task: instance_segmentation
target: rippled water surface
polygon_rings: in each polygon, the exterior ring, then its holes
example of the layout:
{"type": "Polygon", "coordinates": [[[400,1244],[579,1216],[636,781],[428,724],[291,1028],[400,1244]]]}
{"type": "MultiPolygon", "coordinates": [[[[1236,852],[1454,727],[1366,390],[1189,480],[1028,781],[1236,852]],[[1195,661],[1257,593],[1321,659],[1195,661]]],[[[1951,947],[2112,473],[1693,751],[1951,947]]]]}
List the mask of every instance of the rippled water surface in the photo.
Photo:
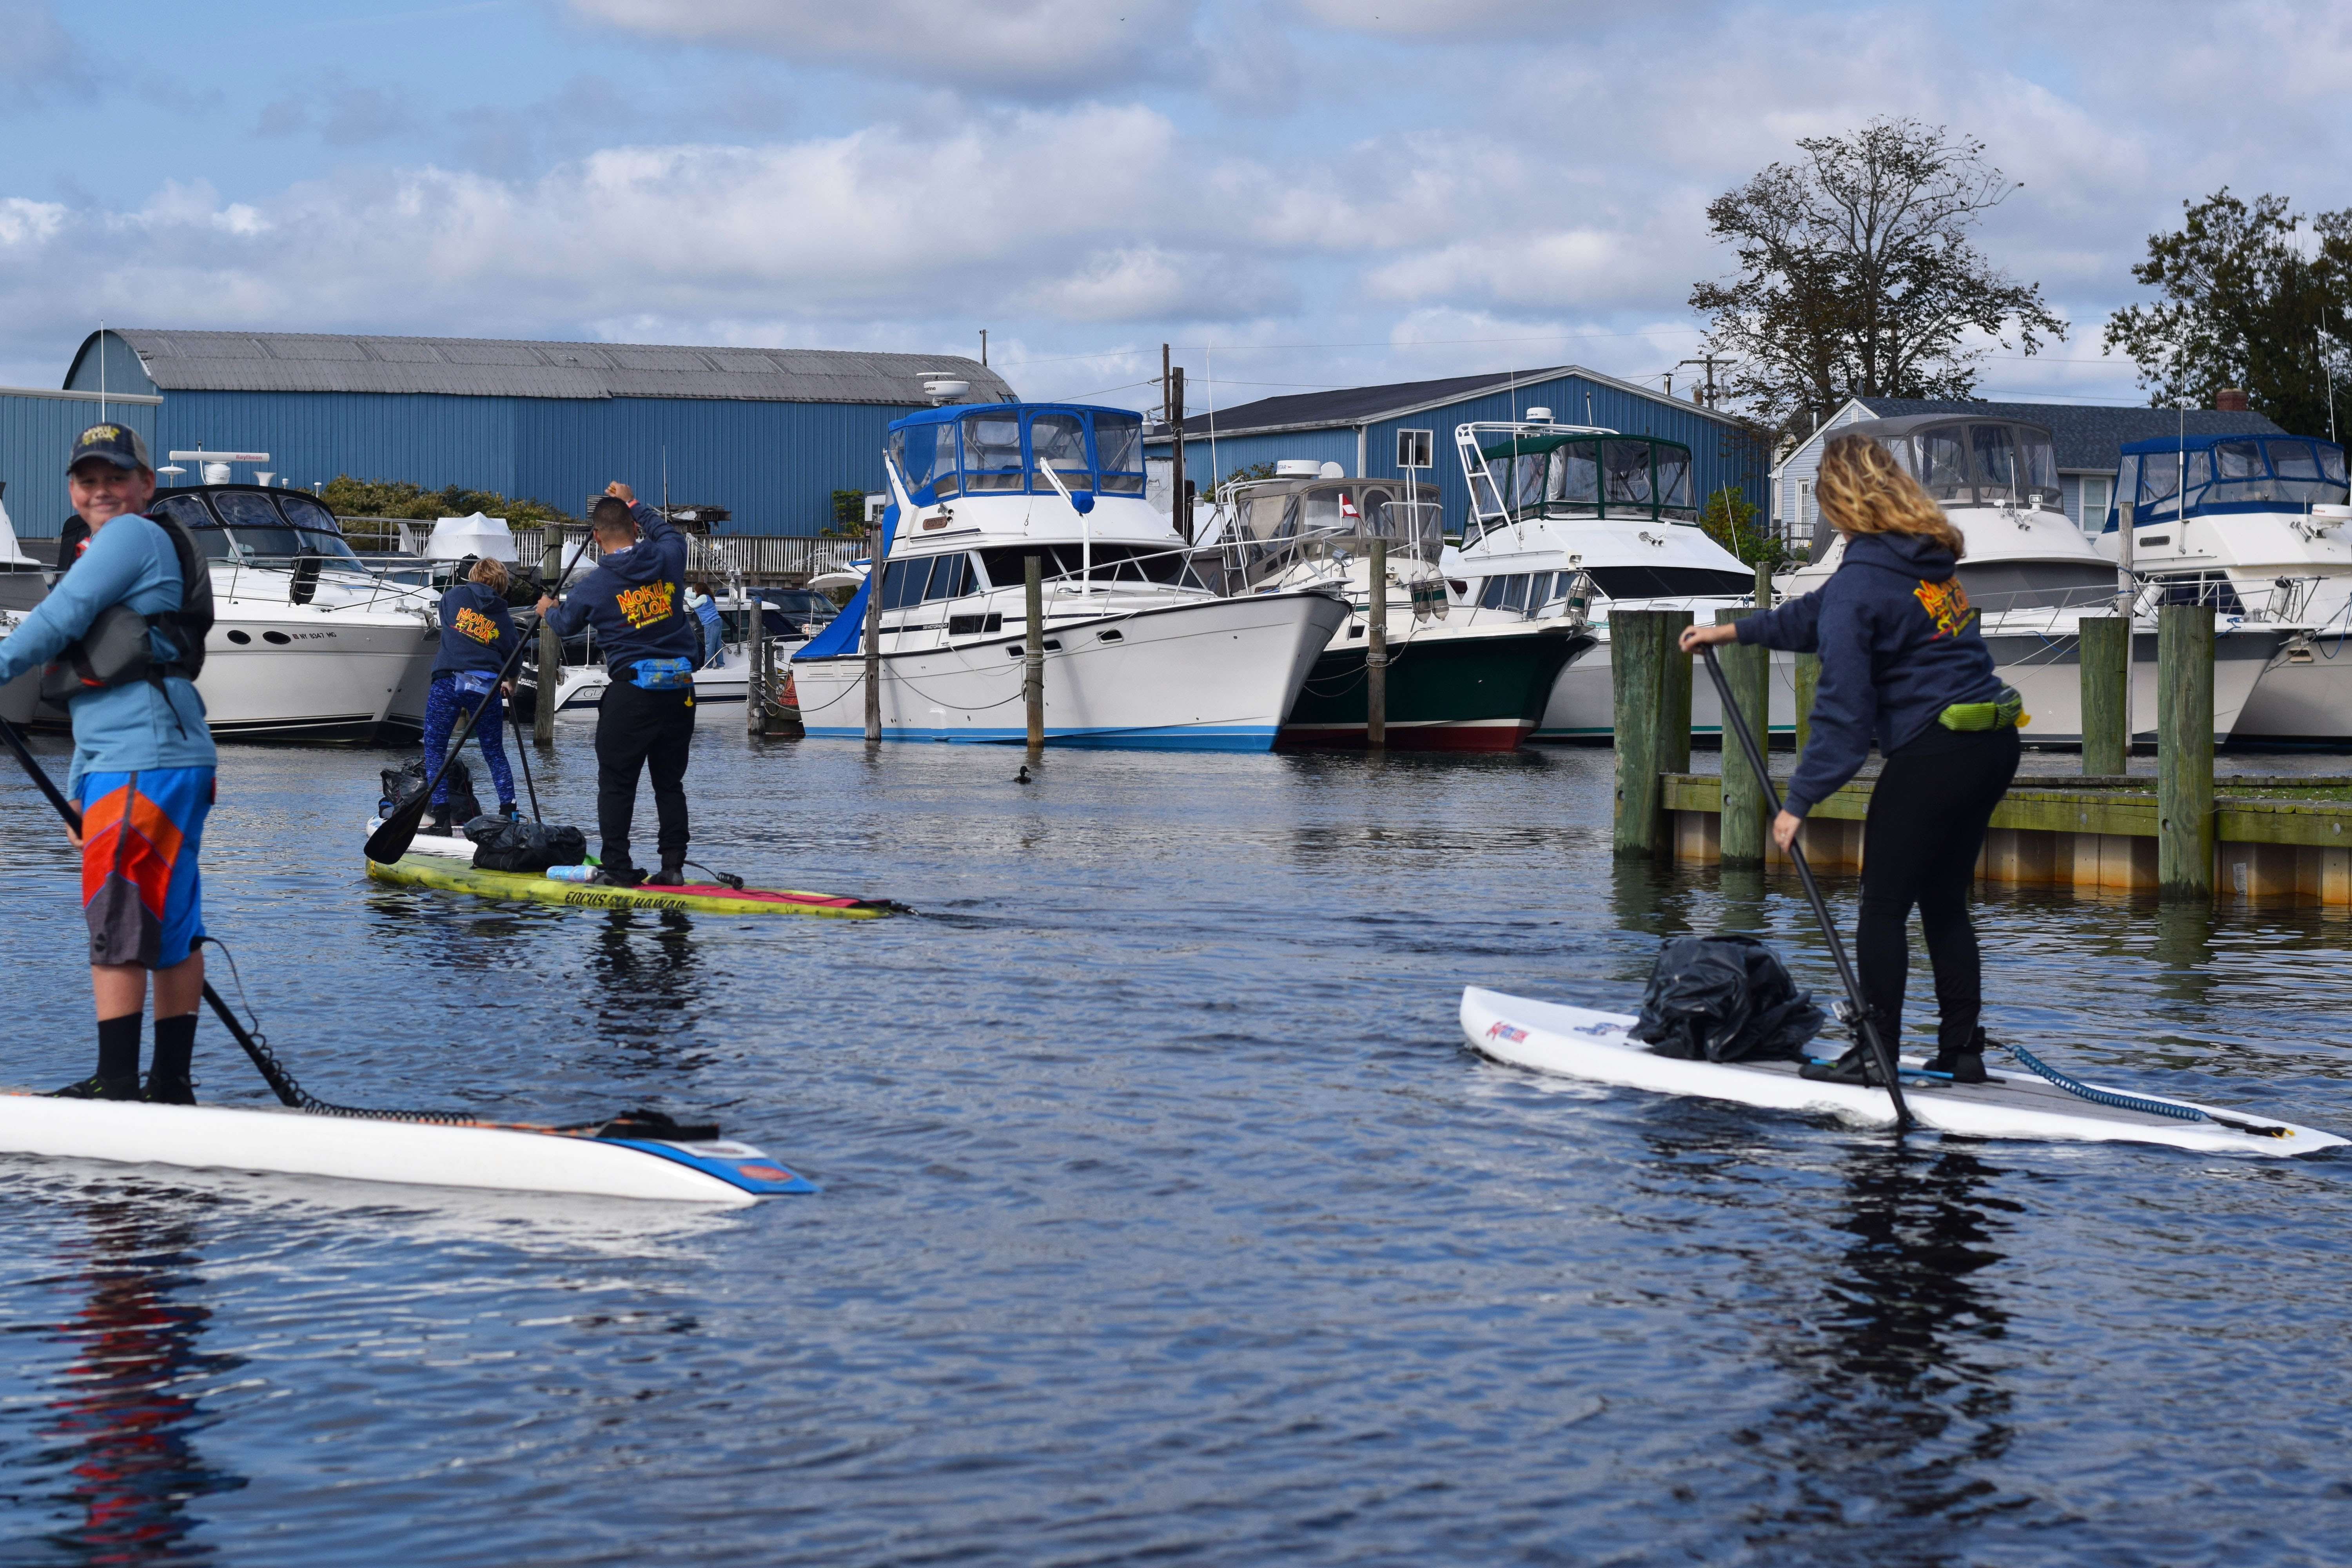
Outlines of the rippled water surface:
{"type": "MultiPolygon", "coordinates": [[[[1612,866],[1605,752],[1445,761],[1053,753],[1027,788],[1003,750],[812,742],[753,749],[722,720],[697,741],[697,847],[754,880],[894,896],[921,913],[870,926],[496,907],[366,883],[357,848],[384,752],[229,750],[205,867],[211,927],[233,945],[272,1040],[320,1094],[571,1118],[646,1101],[719,1120],[822,1182],[823,1194],[723,1213],[1,1159],[0,1562],[283,1563],[2326,1563],[2347,1552],[2347,1162],[2239,1163],[2161,1150],[1892,1140],[1775,1113],[1580,1088],[1478,1062],[1454,1022],[1465,982],[1627,1007],[1662,933],[1765,928],[1812,985],[1831,983],[1788,881],[1612,866]]],[[[2168,911],[2146,902],[1994,892],[1983,904],[1996,1026],[2107,1078],[2352,1127],[2350,921],[2315,908],[2168,911]]],[[[72,861],[28,789],[0,790],[0,897],[12,939],[5,1077],[46,1087],[88,1071],[91,1038],[72,861]]],[[[568,730],[540,781],[562,818],[591,815],[587,731],[568,730]]],[[[260,1101],[263,1088],[208,1024],[198,1065],[208,1098],[260,1101]]]]}

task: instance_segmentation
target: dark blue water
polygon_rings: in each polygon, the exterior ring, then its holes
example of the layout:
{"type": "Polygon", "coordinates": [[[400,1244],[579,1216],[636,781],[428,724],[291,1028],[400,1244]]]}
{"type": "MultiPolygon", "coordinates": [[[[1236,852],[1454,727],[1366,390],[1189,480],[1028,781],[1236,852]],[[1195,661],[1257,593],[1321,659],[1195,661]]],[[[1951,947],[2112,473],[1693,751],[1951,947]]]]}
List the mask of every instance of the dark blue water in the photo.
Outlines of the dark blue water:
{"type": "MultiPolygon", "coordinates": [[[[697,743],[699,847],[757,880],[898,897],[923,913],[871,926],[499,908],[368,885],[356,854],[379,754],[233,749],[205,866],[212,928],[234,945],[272,1039],[322,1095],[569,1117],[647,1101],[715,1117],[823,1182],[823,1194],[728,1213],[1,1160],[0,1562],[14,1563],[2313,1563],[2343,1562],[2352,1524],[2347,1162],[2246,1163],[2153,1149],[1911,1142],[1770,1113],[1548,1082],[1473,1058],[1454,1021],[1464,982],[1625,1006],[1661,933],[1727,926],[1776,931],[1811,984],[1828,983],[1786,882],[1612,865],[1605,752],[1436,761],[1054,753],[1029,789],[995,749],[748,744],[726,727],[697,743]]],[[[2312,908],[2169,913],[2143,901],[1996,893],[1981,908],[2003,1030],[2105,1077],[2352,1126],[2352,921],[2312,908]]],[[[88,1070],[89,1030],[72,864],[29,791],[0,790],[0,899],[12,941],[5,1076],[42,1086],[88,1070]]],[[[593,777],[584,731],[567,730],[541,785],[578,820],[593,777]]],[[[208,1096],[259,1100],[261,1087],[209,1027],[199,1065],[208,1096]]]]}

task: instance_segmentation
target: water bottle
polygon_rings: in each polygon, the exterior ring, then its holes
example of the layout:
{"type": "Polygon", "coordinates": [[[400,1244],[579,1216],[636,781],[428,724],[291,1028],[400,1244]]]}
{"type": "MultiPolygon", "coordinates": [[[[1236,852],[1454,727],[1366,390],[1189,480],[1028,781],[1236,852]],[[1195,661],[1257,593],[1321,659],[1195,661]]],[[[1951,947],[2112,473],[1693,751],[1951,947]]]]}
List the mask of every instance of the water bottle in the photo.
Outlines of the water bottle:
{"type": "Polygon", "coordinates": [[[586,883],[593,880],[597,868],[586,865],[552,866],[546,869],[544,874],[548,879],[560,881],[586,883]]]}

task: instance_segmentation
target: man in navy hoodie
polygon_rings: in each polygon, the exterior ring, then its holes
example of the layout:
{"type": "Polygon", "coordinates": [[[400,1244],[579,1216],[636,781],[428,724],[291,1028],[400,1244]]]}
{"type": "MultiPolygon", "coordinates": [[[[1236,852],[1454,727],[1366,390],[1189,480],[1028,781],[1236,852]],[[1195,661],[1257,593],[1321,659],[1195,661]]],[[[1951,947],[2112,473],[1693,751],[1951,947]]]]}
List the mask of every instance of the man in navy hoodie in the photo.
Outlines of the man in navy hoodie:
{"type": "Polygon", "coordinates": [[[663,514],[637,501],[630,486],[614,480],[592,511],[591,521],[602,559],[561,603],[542,596],[538,610],[566,639],[589,627],[606,661],[610,679],[600,707],[596,742],[601,877],[620,885],[680,886],[688,842],[688,814],[683,782],[694,725],[692,675],[698,646],[692,614],[684,604],[687,540],[663,514]],[[640,769],[650,773],[656,811],[659,870],[649,878],[631,861],[629,840],[640,769]]]}

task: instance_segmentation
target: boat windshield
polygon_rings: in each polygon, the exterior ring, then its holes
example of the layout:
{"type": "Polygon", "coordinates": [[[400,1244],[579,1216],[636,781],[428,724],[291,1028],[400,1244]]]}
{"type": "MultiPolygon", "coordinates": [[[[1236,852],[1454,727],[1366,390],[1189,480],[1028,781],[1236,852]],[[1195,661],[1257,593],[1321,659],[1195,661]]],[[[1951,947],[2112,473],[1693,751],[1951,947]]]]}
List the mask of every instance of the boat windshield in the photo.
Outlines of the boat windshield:
{"type": "Polygon", "coordinates": [[[2138,526],[2179,518],[2185,489],[2188,514],[2300,508],[2312,504],[2343,504],[2348,497],[2343,448],[2333,443],[2293,437],[2258,437],[2213,440],[2191,448],[2126,453],[2122,459],[2116,491],[2117,510],[2128,500],[2138,526]]]}
{"type": "Polygon", "coordinates": [[[1942,425],[1910,433],[1875,437],[1937,501],[1953,504],[2036,506],[2055,510],[2062,502],[2053,440],[2047,431],[2033,426],[1970,421],[1942,425]]]}
{"type": "Polygon", "coordinates": [[[171,493],[159,499],[153,510],[186,526],[207,558],[226,560],[234,557],[289,559],[310,554],[360,564],[332,514],[308,494],[268,492],[255,489],[171,493]]]}
{"type": "Polygon", "coordinates": [[[1602,517],[1696,522],[1692,451],[1680,444],[1649,437],[1608,437],[1589,433],[1529,433],[1524,429],[1473,445],[1474,437],[1465,437],[1465,464],[1475,449],[1477,466],[1470,470],[1475,511],[1464,542],[1471,542],[1497,522],[1547,517],[1602,517]]]}
{"type": "Polygon", "coordinates": [[[952,419],[903,426],[889,433],[889,451],[918,504],[928,505],[963,493],[1057,493],[1042,468],[1047,465],[1071,492],[1143,496],[1146,483],[1140,416],[1118,410],[990,408],[952,419]]]}

